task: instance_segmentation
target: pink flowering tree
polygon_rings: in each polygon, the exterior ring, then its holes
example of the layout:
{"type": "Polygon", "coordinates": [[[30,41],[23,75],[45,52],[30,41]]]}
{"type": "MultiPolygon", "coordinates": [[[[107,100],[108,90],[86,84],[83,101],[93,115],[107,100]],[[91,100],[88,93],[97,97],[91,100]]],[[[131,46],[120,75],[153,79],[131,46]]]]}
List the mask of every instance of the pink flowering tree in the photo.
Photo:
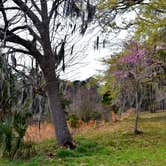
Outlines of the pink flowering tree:
{"type": "Polygon", "coordinates": [[[141,45],[134,41],[131,41],[127,48],[125,48],[122,52],[111,57],[111,58],[104,61],[108,66],[107,72],[106,70],[102,79],[106,81],[100,90],[102,94],[108,94],[108,97],[110,106],[114,105],[119,109],[117,110],[119,113],[129,108],[134,107],[135,111],[134,133],[139,135],[138,126],[138,121],[140,110],[148,110],[153,112],[162,105],[163,107],[166,97],[166,88],[165,84],[166,76],[166,44],[159,42],[151,44],[141,45]]]}
{"type": "Polygon", "coordinates": [[[122,101],[130,101],[130,105],[134,105],[135,107],[135,112],[134,133],[138,134],[142,133],[138,130],[138,121],[139,115],[141,108],[142,102],[144,98],[146,95],[144,90],[146,85],[150,83],[153,83],[153,79],[162,71],[157,69],[160,66],[162,66],[160,61],[158,59],[157,62],[153,56],[154,52],[154,50],[149,50],[151,49],[141,47],[137,42],[133,41],[132,41],[129,48],[126,50],[125,54],[117,58],[116,64],[117,65],[113,67],[112,73],[112,77],[117,81],[115,81],[117,85],[120,85],[120,87],[118,95],[116,99],[123,103],[122,101]]]}

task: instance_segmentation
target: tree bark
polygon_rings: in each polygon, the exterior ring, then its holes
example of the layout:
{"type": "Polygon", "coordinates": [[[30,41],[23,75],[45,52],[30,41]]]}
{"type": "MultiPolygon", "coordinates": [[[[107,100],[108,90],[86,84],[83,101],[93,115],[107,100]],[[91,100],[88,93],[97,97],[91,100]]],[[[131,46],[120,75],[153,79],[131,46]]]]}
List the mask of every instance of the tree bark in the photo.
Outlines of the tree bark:
{"type": "Polygon", "coordinates": [[[136,107],[135,113],[135,117],[134,126],[134,134],[138,134],[139,133],[138,128],[138,123],[139,115],[139,111],[136,107]]]}
{"type": "Polygon", "coordinates": [[[56,136],[58,145],[66,147],[74,150],[75,146],[73,143],[72,137],[69,131],[66,120],[65,115],[64,108],[63,110],[61,96],[59,92],[59,81],[57,77],[56,76],[55,70],[50,70],[47,72],[44,71],[43,70],[46,83],[46,94],[48,98],[48,102],[50,110],[52,114],[52,118],[53,124],[54,122],[56,136]]]}
{"type": "Polygon", "coordinates": [[[136,92],[136,99],[135,97],[136,101],[136,105],[135,114],[134,129],[134,134],[137,135],[142,133],[142,132],[138,130],[138,122],[140,109],[139,104],[138,96],[138,92],[136,92]]]}

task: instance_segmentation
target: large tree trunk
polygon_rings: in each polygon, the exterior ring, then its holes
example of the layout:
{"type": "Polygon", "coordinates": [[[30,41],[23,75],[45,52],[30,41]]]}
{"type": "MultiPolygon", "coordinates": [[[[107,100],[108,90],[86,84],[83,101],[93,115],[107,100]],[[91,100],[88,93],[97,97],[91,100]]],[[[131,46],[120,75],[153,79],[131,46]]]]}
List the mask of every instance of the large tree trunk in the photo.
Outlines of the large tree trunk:
{"type": "Polygon", "coordinates": [[[56,76],[55,70],[48,71],[50,72],[44,72],[44,75],[46,83],[46,95],[47,93],[49,107],[51,111],[52,115],[52,119],[53,123],[54,123],[56,136],[58,145],[67,147],[71,149],[75,148],[75,146],[73,143],[72,137],[69,131],[66,120],[65,115],[64,108],[63,110],[61,96],[59,92],[59,81],[57,77],[56,76]]]}

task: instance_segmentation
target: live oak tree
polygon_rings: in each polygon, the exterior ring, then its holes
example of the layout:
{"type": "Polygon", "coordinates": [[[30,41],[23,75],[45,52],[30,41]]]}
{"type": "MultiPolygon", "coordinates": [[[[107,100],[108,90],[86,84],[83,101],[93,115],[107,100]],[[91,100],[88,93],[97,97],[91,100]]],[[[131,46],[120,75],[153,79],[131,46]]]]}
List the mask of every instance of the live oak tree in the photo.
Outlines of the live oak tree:
{"type": "MultiPolygon", "coordinates": [[[[72,137],[68,129],[65,117],[64,109],[62,105],[62,97],[59,91],[59,80],[57,72],[58,67],[62,64],[62,70],[65,70],[65,49],[69,35],[74,33],[76,29],[80,28],[80,33],[84,34],[87,28],[89,22],[91,21],[95,11],[95,7],[90,4],[89,1],[59,0],[0,0],[0,32],[1,48],[3,53],[7,51],[8,54],[16,53],[20,55],[24,55],[26,57],[33,57],[39,65],[43,73],[45,81],[45,85],[44,89],[48,98],[48,102],[52,115],[53,122],[55,127],[55,131],[58,145],[60,145],[71,148],[75,147],[72,137]],[[68,26],[68,30],[65,34],[63,30],[68,26]],[[73,23],[77,18],[78,18],[78,22],[73,23]],[[79,22],[79,25],[76,24],[79,22]]],[[[15,67],[17,66],[15,57],[11,55],[11,59],[15,67]]],[[[74,45],[71,48],[71,53],[72,55],[74,45]]]]}

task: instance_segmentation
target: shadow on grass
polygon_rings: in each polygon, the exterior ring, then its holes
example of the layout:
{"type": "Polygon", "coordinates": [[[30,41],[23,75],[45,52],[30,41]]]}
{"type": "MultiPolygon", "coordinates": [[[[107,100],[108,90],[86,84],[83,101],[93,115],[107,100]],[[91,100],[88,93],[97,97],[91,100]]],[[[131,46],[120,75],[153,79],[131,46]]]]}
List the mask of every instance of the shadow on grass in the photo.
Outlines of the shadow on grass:
{"type": "Polygon", "coordinates": [[[98,144],[98,143],[91,140],[86,139],[83,139],[79,140],[77,147],[75,150],[62,149],[58,149],[58,152],[57,150],[56,156],[60,158],[73,157],[74,157],[91,156],[99,154],[103,154],[105,155],[110,154],[110,150],[100,144],[98,144]]]}

